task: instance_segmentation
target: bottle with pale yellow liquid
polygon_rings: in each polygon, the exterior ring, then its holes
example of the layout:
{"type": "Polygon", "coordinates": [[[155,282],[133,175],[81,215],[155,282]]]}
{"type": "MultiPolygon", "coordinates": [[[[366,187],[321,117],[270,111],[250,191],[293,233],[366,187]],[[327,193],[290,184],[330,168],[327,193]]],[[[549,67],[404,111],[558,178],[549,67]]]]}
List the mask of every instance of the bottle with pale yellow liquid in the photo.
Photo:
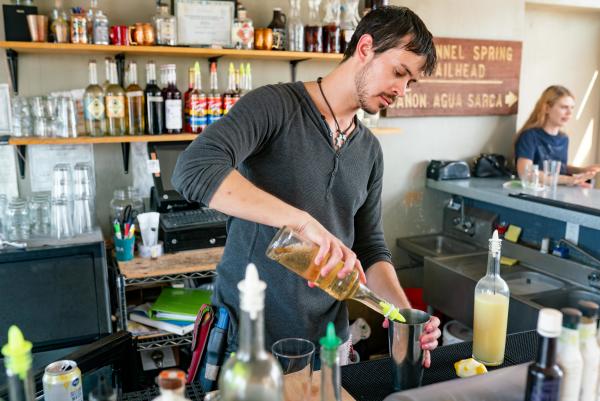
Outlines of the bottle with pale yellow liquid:
{"type": "Polygon", "coordinates": [[[284,226],[275,236],[267,248],[266,255],[295,273],[309,281],[314,282],[316,286],[323,290],[333,297],[338,300],[353,299],[362,303],[393,321],[404,322],[405,320],[396,307],[378,296],[359,281],[359,273],[356,269],[351,273],[340,279],[336,276],[345,263],[340,262],[325,277],[320,274],[321,268],[327,263],[328,255],[319,266],[314,261],[319,249],[317,245],[289,228],[284,226]]]}
{"type": "Polygon", "coordinates": [[[474,299],[473,344],[473,358],[488,366],[497,366],[502,364],[504,359],[510,294],[508,286],[500,276],[500,264],[501,242],[495,230],[493,236],[489,241],[489,248],[487,274],[476,284],[474,299]]]}

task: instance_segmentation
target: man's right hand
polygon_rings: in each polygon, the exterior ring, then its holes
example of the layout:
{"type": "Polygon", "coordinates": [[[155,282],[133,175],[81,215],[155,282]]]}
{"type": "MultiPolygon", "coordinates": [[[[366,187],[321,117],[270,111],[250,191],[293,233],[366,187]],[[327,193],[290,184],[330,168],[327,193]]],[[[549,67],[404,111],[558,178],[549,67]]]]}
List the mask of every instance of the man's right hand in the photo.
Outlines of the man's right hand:
{"type": "Polygon", "coordinates": [[[578,173],[580,174],[574,174],[571,176],[571,180],[570,185],[574,186],[577,185],[586,188],[591,188],[591,186],[587,181],[593,178],[595,178],[594,177],[596,173],[591,171],[587,171],[589,172],[578,173]]]}
{"type": "Polygon", "coordinates": [[[321,269],[320,276],[326,276],[340,261],[344,261],[344,266],[337,274],[338,278],[343,278],[349,274],[356,268],[359,273],[359,278],[362,283],[366,283],[366,277],[360,262],[357,258],[356,254],[341,241],[322,226],[316,219],[309,217],[305,223],[296,228],[298,232],[319,246],[319,251],[315,258],[315,264],[320,265],[326,261],[326,263],[321,269]]]}

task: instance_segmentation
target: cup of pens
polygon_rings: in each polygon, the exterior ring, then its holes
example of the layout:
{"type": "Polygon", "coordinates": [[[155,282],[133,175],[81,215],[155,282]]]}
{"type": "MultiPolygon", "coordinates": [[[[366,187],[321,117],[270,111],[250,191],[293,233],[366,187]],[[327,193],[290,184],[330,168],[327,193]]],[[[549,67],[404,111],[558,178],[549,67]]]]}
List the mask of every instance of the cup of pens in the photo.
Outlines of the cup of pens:
{"type": "Polygon", "coordinates": [[[130,213],[127,212],[127,208],[131,209],[131,207],[127,206],[119,218],[115,219],[113,229],[114,227],[114,241],[117,261],[127,261],[132,260],[134,256],[135,235],[136,228],[134,223],[130,216],[130,213]]]}

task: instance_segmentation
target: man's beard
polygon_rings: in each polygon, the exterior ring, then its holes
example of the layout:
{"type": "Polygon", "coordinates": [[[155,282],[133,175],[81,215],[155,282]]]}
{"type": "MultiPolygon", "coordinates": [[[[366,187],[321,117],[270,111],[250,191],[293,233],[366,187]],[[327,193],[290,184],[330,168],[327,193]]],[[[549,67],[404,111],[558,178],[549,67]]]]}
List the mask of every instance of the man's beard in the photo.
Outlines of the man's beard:
{"type": "Polygon", "coordinates": [[[362,68],[357,74],[355,78],[355,85],[359,106],[363,110],[368,113],[373,114],[377,113],[379,110],[379,108],[375,109],[369,108],[368,103],[368,99],[369,97],[367,87],[369,79],[370,66],[370,62],[362,68]]]}

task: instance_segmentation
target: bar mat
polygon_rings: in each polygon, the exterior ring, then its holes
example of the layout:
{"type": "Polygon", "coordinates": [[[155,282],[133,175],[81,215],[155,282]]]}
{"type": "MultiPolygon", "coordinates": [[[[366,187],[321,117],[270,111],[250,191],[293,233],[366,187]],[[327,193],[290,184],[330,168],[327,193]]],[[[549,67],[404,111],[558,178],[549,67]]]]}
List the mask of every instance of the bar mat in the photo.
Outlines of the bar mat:
{"type": "MultiPolygon", "coordinates": [[[[158,386],[154,386],[147,389],[139,391],[124,393],[121,400],[124,401],[149,401],[159,396],[160,392],[158,386]]],[[[193,401],[202,401],[204,398],[204,393],[199,383],[193,383],[186,386],[186,398],[187,398],[193,401]]]]}

